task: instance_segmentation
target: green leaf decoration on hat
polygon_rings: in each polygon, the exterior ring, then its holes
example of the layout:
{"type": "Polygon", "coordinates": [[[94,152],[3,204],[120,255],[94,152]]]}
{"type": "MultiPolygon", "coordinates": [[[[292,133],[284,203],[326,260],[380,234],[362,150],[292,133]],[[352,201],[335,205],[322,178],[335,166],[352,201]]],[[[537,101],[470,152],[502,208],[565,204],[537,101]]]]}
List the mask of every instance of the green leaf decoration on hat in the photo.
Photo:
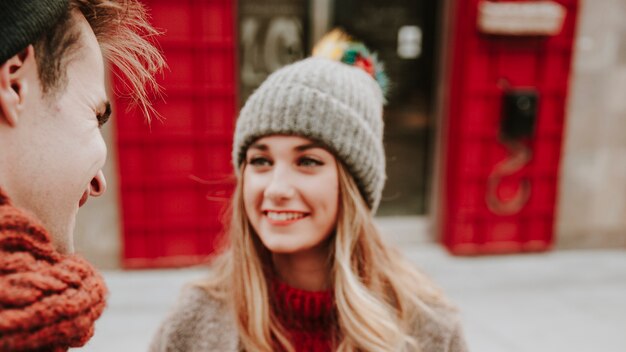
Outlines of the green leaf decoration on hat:
{"type": "Polygon", "coordinates": [[[373,53],[362,43],[354,40],[347,34],[339,29],[335,29],[323,37],[314,47],[313,52],[313,57],[323,57],[348,64],[362,69],[376,80],[381,89],[383,96],[387,96],[389,88],[389,79],[385,73],[383,64],[378,58],[377,54],[373,53]]]}

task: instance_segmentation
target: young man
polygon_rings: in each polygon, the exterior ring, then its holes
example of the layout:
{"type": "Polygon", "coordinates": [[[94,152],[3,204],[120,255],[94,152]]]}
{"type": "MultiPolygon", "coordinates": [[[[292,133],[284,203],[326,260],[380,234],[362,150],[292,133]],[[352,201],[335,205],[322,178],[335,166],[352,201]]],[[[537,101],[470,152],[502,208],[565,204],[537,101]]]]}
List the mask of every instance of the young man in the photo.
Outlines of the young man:
{"type": "Polygon", "coordinates": [[[97,197],[106,191],[106,182],[101,171],[107,151],[99,129],[112,113],[105,86],[105,59],[123,73],[137,103],[148,116],[150,108],[147,91],[157,88],[153,75],[164,66],[160,53],[146,38],[158,33],[147,23],[143,6],[135,0],[3,0],[0,4],[0,351],[61,350],[83,345],[93,333],[93,324],[102,312],[106,290],[101,278],[86,261],[73,254],[73,233],[76,215],[80,207],[91,197],[97,197]]]}

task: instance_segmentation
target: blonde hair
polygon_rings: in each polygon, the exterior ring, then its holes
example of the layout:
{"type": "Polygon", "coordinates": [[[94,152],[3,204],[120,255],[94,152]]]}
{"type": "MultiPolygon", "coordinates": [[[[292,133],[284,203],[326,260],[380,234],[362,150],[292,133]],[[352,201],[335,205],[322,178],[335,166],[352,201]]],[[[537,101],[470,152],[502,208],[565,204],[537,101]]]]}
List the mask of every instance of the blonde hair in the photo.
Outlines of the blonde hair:
{"type": "MultiPolygon", "coordinates": [[[[329,255],[332,264],[330,285],[334,290],[337,324],[333,331],[336,351],[395,351],[408,349],[419,352],[419,342],[412,337],[417,319],[426,305],[449,306],[439,289],[426,277],[418,271],[396,251],[385,245],[374,223],[371,212],[360,193],[354,180],[342,163],[338,163],[340,198],[336,231],[331,240],[329,255]]],[[[210,278],[198,284],[212,296],[229,303],[234,311],[242,344],[247,351],[273,351],[278,343],[285,351],[295,351],[287,333],[272,310],[267,275],[272,271],[271,256],[254,231],[246,216],[243,201],[243,177],[240,177],[231,203],[229,236],[225,251],[214,263],[210,278]]]]}

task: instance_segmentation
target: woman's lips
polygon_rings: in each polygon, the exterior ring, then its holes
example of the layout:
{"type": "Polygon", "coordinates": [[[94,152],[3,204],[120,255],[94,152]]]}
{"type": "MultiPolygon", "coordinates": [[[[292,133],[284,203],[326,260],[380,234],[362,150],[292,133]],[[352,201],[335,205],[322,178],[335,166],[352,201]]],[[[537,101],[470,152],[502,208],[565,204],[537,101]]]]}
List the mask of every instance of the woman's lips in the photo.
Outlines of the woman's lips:
{"type": "Polygon", "coordinates": [[[271,211],[267,210],[262,212],[267,220],[271,225],[280,226],[284,226],[292,224],[307,217],[309,214],[304,212],[296,211],[271,211]]]}

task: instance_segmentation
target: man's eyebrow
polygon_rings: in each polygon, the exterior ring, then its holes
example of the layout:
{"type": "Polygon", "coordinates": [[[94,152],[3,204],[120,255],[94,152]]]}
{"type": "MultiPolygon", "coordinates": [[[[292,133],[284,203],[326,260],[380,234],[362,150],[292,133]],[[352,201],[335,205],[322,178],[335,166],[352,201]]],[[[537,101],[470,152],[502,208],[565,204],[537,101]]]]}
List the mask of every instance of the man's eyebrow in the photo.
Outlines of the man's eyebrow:
{"type": "Polygon", "coordinates": [[[112,110],[111,105],[109,101],[105,101],[107,102],[103,103],[103,108],[99,109],[97,113],[97,117],[98,121],[100,127],[106,123],[109,119],[112,113],[112,110]]]}

